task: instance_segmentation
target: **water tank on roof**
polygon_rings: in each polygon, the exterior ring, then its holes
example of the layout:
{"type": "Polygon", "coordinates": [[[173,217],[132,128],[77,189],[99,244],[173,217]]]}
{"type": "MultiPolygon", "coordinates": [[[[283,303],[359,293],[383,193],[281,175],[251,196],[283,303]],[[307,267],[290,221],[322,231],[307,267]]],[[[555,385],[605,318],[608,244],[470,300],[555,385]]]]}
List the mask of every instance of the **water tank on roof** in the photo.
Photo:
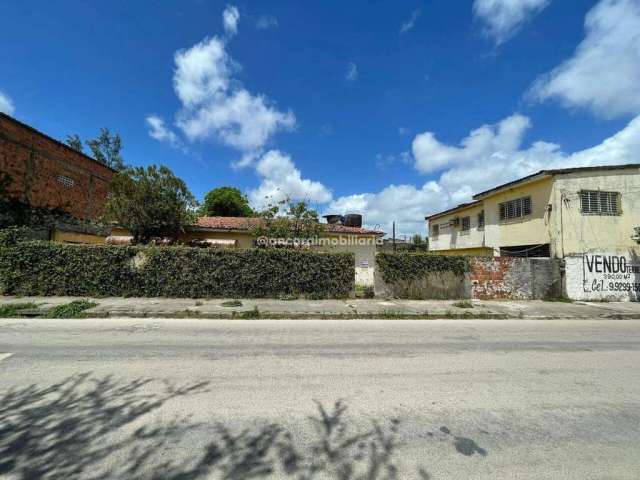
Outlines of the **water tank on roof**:
{"type": "Polygon", "coordinates": [[[341,215],[326,215],[322,217],[325,218],[328,224],[335,224],[340,225],[344,223],[345,218],[341,215]]]}
{"type": "Polygon", "coordinates": [[[362,215],[358,214],[348,214],[345,216],[344,225],[347,226],[354,227],[358,227],[358,228],[362,227],[362,215]]]}

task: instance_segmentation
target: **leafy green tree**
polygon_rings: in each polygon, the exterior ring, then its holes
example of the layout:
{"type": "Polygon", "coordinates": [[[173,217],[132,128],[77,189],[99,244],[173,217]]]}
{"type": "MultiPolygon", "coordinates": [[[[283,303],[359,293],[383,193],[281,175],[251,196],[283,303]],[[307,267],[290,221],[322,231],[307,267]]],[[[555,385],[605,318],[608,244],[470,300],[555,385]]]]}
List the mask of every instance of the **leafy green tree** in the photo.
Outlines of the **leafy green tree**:
{"type": "Polygon", "coordinates": [[[153,237],[167,237],[175,239],[186,227],[194,222],[197,203],[183,180],[175,176],[170,169],[164,166],[158,167],[153,165],[146,168],[142,167],[128,168],[115,175],[111,184],[111,197],[105,205],[105,219],[116,222],[132,234],[134,243],[148,243],[153,237]]]}
{"type": "Polygon", "coordinates": [[[206,194],[202,208],[201,213],[206,216],[241,217],[250,217],[256,215],[250,206],[247,197],[238,188],[225,186],[216,188],[206,194]]]}
{"type": "Polygon", "coordinates": [[[124,161],[120,153],[122,146],[121,137],[117,134],[112,135],[108,128],[101,128],[100,133],[95,139],[89,140],[86,143],[90,149],[94,158],[98,161],[118,171],[124,170],[125,166],[124,161]]]}
{"type": "Polygon", "coordinates": [[[84,153],[83,145],[81,140],[78,134],[75,134],[71,135],[67,135],[66,141],[65,141],[68,146],[79,152],[84,153]]]}
{"type": "MultiPolygon", "coordinates": [[[[251,234],[255,237],[265,237],[271,239],[284,239],[299,240],[304,242],[319,236],[324,230],[324,226],[320,224],[317,211],[310,209],[306,201],[293,202],[289,197],[283,200],[270,205],[264,210],[259,212],[259,216],[263,221],[251,229],[251,234]]],[[[293,244],[289,246],[297,246],[293,244]]]]}
{"type": "Polygon", "coordinates": [[[419,234],[415,234],[411,237],[411,241],[408,247],[409,251],[428,251],[429,245],[428,238],[424,238],[419,234]]]}

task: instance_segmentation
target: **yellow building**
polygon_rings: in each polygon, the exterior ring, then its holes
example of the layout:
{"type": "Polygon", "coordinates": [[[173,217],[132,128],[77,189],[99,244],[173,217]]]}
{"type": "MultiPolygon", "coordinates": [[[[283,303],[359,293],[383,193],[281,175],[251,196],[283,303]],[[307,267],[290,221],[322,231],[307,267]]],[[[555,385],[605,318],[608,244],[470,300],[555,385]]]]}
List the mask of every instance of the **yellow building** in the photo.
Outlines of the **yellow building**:
{"type": "Polygon", "coordinates": [[[593,250],[630,250],[640,252],[640,246],[634,238],[635,228],[640,227],[640,164],[545,170],[474,195],[472,202],[426,217],[430,234],[430,250],[441,254],[498,255],[560,258],[593,250]]]}

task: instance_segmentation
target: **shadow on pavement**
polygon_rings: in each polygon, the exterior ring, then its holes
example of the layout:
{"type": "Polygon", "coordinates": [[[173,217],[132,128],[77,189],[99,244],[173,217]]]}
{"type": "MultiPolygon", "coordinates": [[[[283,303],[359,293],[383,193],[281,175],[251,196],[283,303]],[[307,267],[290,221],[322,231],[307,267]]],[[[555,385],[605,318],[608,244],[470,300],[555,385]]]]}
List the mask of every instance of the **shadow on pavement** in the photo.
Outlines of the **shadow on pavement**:
{"type": "MultiPolygon", "coordinates": [[[[32,386],[7,392],[0,396],[0,477],[13,480],[42,479],[116,479],[181,480],[208,478],[235,480],[261,478],[290,478],[300,480],[323,478],[346,480],[391,480],[403,478],[394,457],[398,444],[399,421],[373,422],[366,430],[356,428],[345,419],[346,405],[337,401],[330,410],[317,403],[317,415],[309,417],[316,434],[309,442],[297,443],[289,430],[278,424],[268,424],[236,432],[218,423],[200,451],[193,449],[170,453],[184,433],[195,426],[186,419],[173,420],[156,427],[141,418],[171,400],[206,391],[208,382],[177,386],[164,382],[161,389],[151,388],[156,381],[144,379],[127,382],[116,381],[112,377],[96,378],[84,373],[47,387],[32,386]]],[[[416,477],[426,479],[430,476],[425,469],[419,469],[416,477]]]]}

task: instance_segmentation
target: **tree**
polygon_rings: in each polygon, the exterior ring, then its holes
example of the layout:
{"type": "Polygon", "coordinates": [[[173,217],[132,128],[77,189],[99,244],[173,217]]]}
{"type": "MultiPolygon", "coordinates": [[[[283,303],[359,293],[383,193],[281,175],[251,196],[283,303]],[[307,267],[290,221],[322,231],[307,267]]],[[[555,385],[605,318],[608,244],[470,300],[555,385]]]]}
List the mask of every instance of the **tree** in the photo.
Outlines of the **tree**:
{"type": "Polygon", "coordinates": [[[133,237],[133,243],[148,243],[153,237],[169,237],[175,239],[186,227],[194,222],[197,204],[184,181],[174,175],[168,167],[152,165],[146,168],[142,167],[128,168],[115,175],[111,184],[112,195],[105,205],[105,218],[110,221],[114,221],[129,231],[133,237]]]}
{"type": "Polygon", "coordinates": [[[248,198],[236,187],[217,187],[206,194],[202,208],[202,214],[206,216],[241,217],[247,217],[254,216],[255,212],[250,208],[248,198]]]}
{"type": "Polygon", "coordinates": [[[303,243],[319,236],[324,230],[323,225],[319,223],[318,214],[315,210],[310,209],[306,201],[292,202],[290,197],[269,206],[264,210],[259,213],[259,217],[263,219],[262,223],[256,226],[251,229],[251,234],[256,237],[265,237],[269,239],[287,239],[287,246],[298,246],[300,241],[303,243]]]}
{"type": "Polygon", "coordinates": [[[414,234],[411,239],[411,241],[408,247],[409,251],[428,251],[429,245],[428,238],[423,239],[420,234],[414,234]]]}
{"type": "Polygon", "coordinates": [[[81,153],[85,152],[84,151],[82,141],[77,133],[72,135],[67,135],[66,142],[67,145],[77,151],[81,153]]]}
{"type": "Polygon", "coordinates": [[[121,139],[118,134],[111,135],[111,134],[108,128],[101,128],[100,133],[95,139],[89,140],[86,143],[90,149],[94,157],[97,161],[106,165],[118,171],[122,171],[125,167],[123,159],[120,153],[122,146],[121,139]]]}

